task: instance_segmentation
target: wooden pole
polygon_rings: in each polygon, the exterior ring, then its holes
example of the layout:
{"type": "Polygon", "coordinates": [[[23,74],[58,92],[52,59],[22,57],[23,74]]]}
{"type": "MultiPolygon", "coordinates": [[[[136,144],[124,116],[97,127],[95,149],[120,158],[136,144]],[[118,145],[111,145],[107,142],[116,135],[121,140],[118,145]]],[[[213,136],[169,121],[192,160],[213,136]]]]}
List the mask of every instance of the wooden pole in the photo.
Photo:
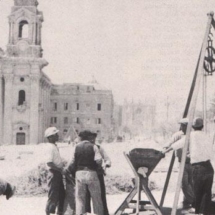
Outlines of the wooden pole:
{"type": "Polygon", "coordinates": [[[180,170],[178,178],[176,190],[173,207],[171,214],[172,215],[176,215],[176,212],[179,198],[181,186],[182,179],[184,171],[185,162],[186,160],[186,156],[190,139],[190,135],[192,127],[192,124],[195,112],[197,99],[200,86],[200,83],[203,76],[203,65],[205,56],[205,52],[207,45],[208,36],[210,31],[211,24],[213,19],[213,13],[209,13],[211,14],[208,14],[208,21],[205,34],[201,51],[200,59],[199,64],[196,81],[196,86],[194,89],[193,96],[191,102],[191,107],[189,110],[189,121],[186,134],[185,144],[183,149],[182,160],[180,166],[180,170]]]}
{"type": "Polygon", "coordinates": [[[203,87],[202,94],[202,98],[203,114],[204,128],[204,132],[207,133],[207,96],[206,98],[207,92],[207,78],[205,70],[203,73],[203,79],[202,84],[203,82],[202,89],[203,87]]]}
{"type": "Polygon", "coordinates": [[[175,159],[175,155],[174,152],[173,152],[170,164],[167,175],[164,187],[161,198],[160,203],[160,208],[163,206],[167,190],[168,186],[172,171],[175,159]]]}
{"type": "Polygon", "coordinates": [[[205,96],[204,100],[205,104],[204,122],[205,133],[209,132],[208,131],[207,118],[207,76],[205,70],[204,72],[205,85],[204,94],[204,98],[205,96]]]}
{"type": "MultiPolygon", "coordinates": [[[[196,80],[198,69],[199,62],[200,58],[201,52],[200,52],[197,64],[194,75],[192,83],[188,97],[184,112],[183,117],[183,118],[187,117],[188,112],[189,110],[190,104],[192,97],[195,86],[196,80]]],[[[168,186],[172,171],[174,165],[175,157],[175,153],[173,152],[170,164],[167,175],[163,191],[160,202],[160,207],[162,207],[164,203],[165,198],[168,186]]]]}

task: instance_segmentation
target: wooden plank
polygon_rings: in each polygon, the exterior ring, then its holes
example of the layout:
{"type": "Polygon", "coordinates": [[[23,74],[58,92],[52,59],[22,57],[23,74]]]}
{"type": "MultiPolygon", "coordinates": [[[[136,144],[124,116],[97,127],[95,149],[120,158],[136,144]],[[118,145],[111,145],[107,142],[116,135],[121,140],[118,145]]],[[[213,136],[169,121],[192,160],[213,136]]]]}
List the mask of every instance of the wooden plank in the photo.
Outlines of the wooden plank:
{"type": "Polygon", "coordinates": [[[161,211],[155,199],[147,185],[146,178],[145,180],[142,176],[141,178],[141,182],[142,188],[144,191],[147,197],[150,201],[152,205],[152,206],[156,212],[157,214],[158,215],[162,215],[161,211]]]}
{"type": "Polygon", "coordinates": [[[135,176],[136,180],[140,177],[139,176],[134,168],[134,167],[129,158],[129,155],[125,152],[124,151],[124,155],[132,170],[135,176]]]}
{"type": "Polygon", "coordinates": [[[170,164],[167,175],[166,180],[164,186],[164,187],[161,198],[160,203],[160,207],[161,207],[163,206],[166,194],[169,183],[169,182],[171,175],[174,164],[175,158],[175,153],[173,152],[170,164]]]}
{"type": "Polygon", "coordinates": [[[114,214],[117,215],[121,215],[125,209],[129,207],[129,204],[132,199],[133,199],[137,192],[136,186],[128,195],[121,205],[119,207],[114,214]]]}
{"type": "MultiPolygon", "coordinates": [[[[140,202],[140,206],[141,205],[151,204],[150,201],[145,201],[141,200],[140,202]]],[[[137,200],[131,200],[130,203],[135,204],[136,204],[137,200]]]]}

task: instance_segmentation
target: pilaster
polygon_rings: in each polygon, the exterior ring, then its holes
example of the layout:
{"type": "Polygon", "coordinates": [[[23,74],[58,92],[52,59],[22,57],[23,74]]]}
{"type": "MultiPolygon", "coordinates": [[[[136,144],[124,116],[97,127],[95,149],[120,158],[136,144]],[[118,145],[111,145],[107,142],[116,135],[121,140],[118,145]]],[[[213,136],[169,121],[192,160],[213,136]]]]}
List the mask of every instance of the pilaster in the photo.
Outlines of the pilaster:
{"type": "Polygon", "coordinates": [[[13,74],[4,74],[5,86],[5,93],[4,100],[5,98],[4,116],[4,144],[12,144],[12,115],[13,97],[13,78],[14,78],[13,74]]]}
{"type": "Polygon", "coordinates": [[[39,114],[39,142],[42,142],[42,138],[43,124],[43,104],[44,106],[43,101],[43,81],[41,78],[40,83],[40,96],[39,101],[40,99],[39,114]]]}
{"type": "Polygon", "coordinates": [[[3,85],[2,81],[3,82],[2,78],[2,74],[0,74],[0,140],[2,140],[0,143],[0,145],[4,144],[2,143],[3,139],[3,104],[4,106],[3,101],[3,85]]]}
{"type": "Polygon", "coordinates": [[[38,75],[31,75],[30,77],[31,81],[31,85],[30,90],[31,90],[30,107],[30,144],[37,144],[38,142],[39,123],[39,82],[40,76],[38,75]]]}

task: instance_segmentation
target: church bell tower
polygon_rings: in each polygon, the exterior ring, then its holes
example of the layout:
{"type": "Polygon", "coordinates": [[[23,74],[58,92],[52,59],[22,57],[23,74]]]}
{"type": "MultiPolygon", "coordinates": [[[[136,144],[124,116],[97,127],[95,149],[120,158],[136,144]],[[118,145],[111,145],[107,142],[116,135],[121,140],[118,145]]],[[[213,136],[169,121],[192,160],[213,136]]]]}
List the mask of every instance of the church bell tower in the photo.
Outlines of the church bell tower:
{"type": "MultiPolygon", "coordinates": [[[[1,76],[0,85],[0,98],[2,101],[2,105],[0,105],[0,121],[2,122],[0,125],[0,137],[3,141],[4,144],[15,144],[19,145],[28,144],[37,144],[40,140],[40,136],[39,132],[40,128],[41,111],[40,109],[42,104],[41,97],[43,94],[44,87],[43,85],[45,76],[41,69],[49,63],[42,57],[41,36],[41,31],[43,19],[43,14],[37,8],[38,3],[37,0],[14,0],[14,5],[9,16],[9,36],[6,54],[0,59],[0,72],[1,76]]],[[[46,78],[48,83],[50,81],[46,78]]]]}

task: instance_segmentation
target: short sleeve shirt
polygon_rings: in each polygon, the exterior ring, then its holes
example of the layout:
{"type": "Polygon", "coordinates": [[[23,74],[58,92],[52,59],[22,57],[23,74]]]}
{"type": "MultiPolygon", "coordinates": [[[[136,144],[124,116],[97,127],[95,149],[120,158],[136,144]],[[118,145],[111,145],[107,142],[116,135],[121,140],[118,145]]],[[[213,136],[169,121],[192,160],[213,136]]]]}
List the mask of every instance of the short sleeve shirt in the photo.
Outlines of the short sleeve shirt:
{"type": "MultiPolygon", "coordinates": [[[[191,163],[197,163],[206,161],[212,159],[213,150],[212,149],[212,140],[202,131],[192,131],[190,134],[190,145],[189,150],[190,148],[190,153],[191,163]]],[[[183,148],[186,140],[186,136],[185,136],[172,145],[172,148],[175,149],[183,148]]]]}
{"type": "Polygon", "coordinates": [[[60,155],[58,147],[56,145],[51,143],[47,143],[46,152],[46,163],[52,162],[53,163],[59,168],[62,168],[63,167],[63,163],[60,155]]]}

